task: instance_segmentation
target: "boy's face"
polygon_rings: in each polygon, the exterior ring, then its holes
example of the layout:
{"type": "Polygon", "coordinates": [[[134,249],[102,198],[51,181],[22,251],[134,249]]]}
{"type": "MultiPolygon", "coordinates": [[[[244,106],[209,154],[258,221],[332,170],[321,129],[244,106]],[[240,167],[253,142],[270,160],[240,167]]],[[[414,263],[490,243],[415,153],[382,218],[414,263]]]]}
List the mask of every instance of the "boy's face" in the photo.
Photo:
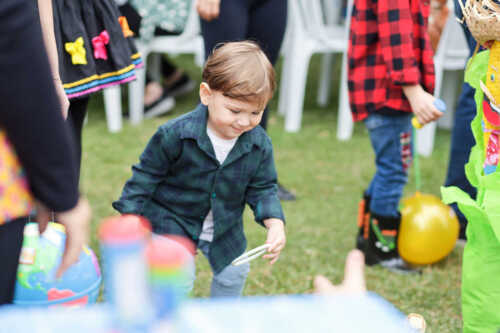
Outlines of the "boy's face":
{"type": "Polygon", "coordinates": [[[219,137],[226,140],[237,138],[245,132],[250,131],[260,123],[263,114],[263,110],[258,102],[248,102],[224,96],[222,92],[211,90],[206,83],[202,83],[200,87],[200,98],[202,103],[208,107],[208,118],[207,125],[219,137]]]}

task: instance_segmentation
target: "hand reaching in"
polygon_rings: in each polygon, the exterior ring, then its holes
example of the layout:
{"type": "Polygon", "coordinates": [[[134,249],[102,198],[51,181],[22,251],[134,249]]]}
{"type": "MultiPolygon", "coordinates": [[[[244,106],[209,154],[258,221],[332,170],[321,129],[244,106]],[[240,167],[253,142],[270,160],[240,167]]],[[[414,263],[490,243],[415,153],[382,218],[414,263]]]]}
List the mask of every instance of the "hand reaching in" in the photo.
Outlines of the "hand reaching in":
{"type": "Polygon", "coordinates": [[[317,276],[314,281],[315,293],[326,295],[345,294],[364,294],[366,291],[366,286],[364,272],[365,265],[363,252],[357,250],[353,250],[349,252],[346,260],[344,278],[343,282],[339,285],[333,285],[328,279],[321,275],[317,276]]]}

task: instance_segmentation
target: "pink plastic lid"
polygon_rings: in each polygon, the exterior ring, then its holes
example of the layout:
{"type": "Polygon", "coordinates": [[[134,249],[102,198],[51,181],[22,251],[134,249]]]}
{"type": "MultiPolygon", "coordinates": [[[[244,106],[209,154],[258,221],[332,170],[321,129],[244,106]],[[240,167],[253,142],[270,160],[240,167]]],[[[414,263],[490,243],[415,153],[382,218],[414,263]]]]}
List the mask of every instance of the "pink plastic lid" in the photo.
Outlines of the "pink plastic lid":
{"type": "Polygon", "coordinates": [[[149,265],[153,267],[180,267],[187,261],[194,257],[195,246],[193,242],[185,237],[173,235],[160,235],[152,238],[148,244],[146,250],[146,255],[149,265]]]}
{"type": "Polygon", "coordinates": [[[110,217],[102,221],[98,232],[100,240],[105,243],[111,243],[116,244],[140,241],[150,236],[151,232],[151,227],[147,219],[138,215],[126,214],[125,215],[110,217]]]}

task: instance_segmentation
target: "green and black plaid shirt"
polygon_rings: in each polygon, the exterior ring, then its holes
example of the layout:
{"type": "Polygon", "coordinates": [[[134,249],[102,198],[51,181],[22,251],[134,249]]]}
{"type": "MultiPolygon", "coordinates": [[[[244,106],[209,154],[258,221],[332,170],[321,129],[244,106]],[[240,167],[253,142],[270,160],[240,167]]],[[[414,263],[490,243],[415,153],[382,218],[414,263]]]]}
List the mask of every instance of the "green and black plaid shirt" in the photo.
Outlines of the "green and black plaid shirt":
{"type": "Polygon", "coordinates": [[[130,213],[145,216],[153,224],[153,232],[186,235],[197,242],[203,222],[211,208],[214,219],[214,237],[210,247],[209,261],[214,271],[218,273],[246,250],[246,241],[243,230],[242,213],[247,202],[254,212],[256,221],[260,223],[267,218],[277,218],[284,221],[284,216],[280,202],[277,196],[277,176],[274,164],[272,144],[264,130],[259,126],[241,135],[222,165],[217,161],[212,144],[206,132],[208,112],[206,106],[200,105],[193,111],[166,123],[159,128],[140,157],[140,162],[132,167],[133,175],[126,183],[120,199],[113,203],[113,207],[121,213],[130,213]]]}

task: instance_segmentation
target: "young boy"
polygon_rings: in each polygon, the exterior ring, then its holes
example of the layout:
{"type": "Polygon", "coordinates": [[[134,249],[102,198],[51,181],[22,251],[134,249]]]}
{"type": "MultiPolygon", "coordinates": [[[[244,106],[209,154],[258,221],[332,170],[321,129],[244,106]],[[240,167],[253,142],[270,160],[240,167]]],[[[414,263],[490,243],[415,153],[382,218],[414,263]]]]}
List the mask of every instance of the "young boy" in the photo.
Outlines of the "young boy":
{"type": "Polygon", "coordinates": [[[265,107],[272,96],[275,88],[275,75],[272,65],[256,43],[244,41],[227,43],[219,46],[207,60],[203,72],[203,79],[199,91],[201,103],[195,110],[162,125],[150,141],[140,158],[140,163],[133,166],[133,174],[124,187],[121,198],[112,204],[119,212],[143,215],[151,222],[154,232],[183,235],[193,240],[208,259],[214,274],[211,289],[211,296],[240,296],[250,267],[248,263],[238,266],[230,265],[233,260],[245,251],[246,241],[243,231],[242,214],[247,202],[254,212],[256,221],[268,229],[266,243],[271,245],[265,257],[273,264],[278,258],[285,244],[284,215],[277,194],[277,183],[271,141],[259,124],[265,107]]]}
{"type": "Polygon", "coordinates": [[[386,1],[354,0],[349,43],[348,81],[350,102],[354,120],[365,122],[375,154],[376,172],[368,188],[364,194],[358,221],[359,229],[356,246],[365,253],[366,263],[370,265],[379,263],[387,267],[402,268],[402,262],[398,255],[396,244],[396,238],[401,218],[398,208],[404,185],[407,181],[407,170],[412,160],[411,139],[411,117],[414,115],[422,125],[439,118],[442,114],[433,104],[434,74],[433,53],[427,31],[427,22],[429,11],[429,2],[422,0],[402,0],[386,1]]]}

